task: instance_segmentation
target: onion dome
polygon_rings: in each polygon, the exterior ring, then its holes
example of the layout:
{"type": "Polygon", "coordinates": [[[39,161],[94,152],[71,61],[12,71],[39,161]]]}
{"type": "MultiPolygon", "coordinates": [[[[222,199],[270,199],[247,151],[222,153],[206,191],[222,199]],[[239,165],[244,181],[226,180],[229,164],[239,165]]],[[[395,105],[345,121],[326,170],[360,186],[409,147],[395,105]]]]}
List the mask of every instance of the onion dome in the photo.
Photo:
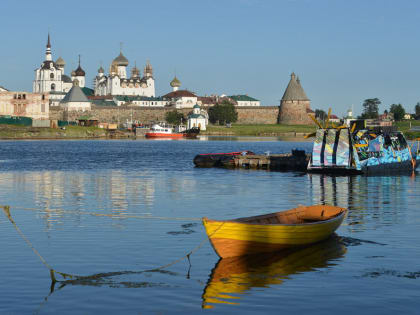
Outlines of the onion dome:
{"type": "Polygon", "coordinates": [[[131,73],[133,78],[136,78],[140,76],[140,71],[137,67],[136,65],[132,68],[131,73]]]}
{"type": "Polygon", "coordinates": [[[173,87],[179,87],[181,86],[181,82],[177,79],[176,75],[173,80],[170,82],[170,86],[173,87]]]}
{"type": "Polygon", "coordinates": [[[122,52],[120,52],[119,56],[118,56],[114,59],[112,63],[117,65],[118,66],[128,66],[129,63],[126,57],[122,55],[122,52]]]}
{"type": "Polygon", "coordinates": [[[55,62],[58,67],[64,67],[66,64],[64,60],[63,60],[61,56],[55,61],[57,62],[55,62]]]}
{"type": "Polygon", "coordinates": [[[76,76],[76,72],[73,70],[71,73],[72,78],[73,77],[76,76]]]}
{"type": "Polygon", "coordinates": [[[147,63],[145,67],[144,68],[144,75],[147,77],[152,77],[153,75],[153,69],[148,59],[147,62],[147,63]]]}
{"type": "Polygon", "coordinates": [[[99,70],[98,68],[98,73],[104,73],[104,70],[102,66],[100,66],[99,70]]]}
{"type": "Polygon", "coordinates": [[[200,109],[200,106],[197,104],[193,106],[193,109],[197,108],[195,109],[200,109]]]}
{"type": "Polygon", "coordinates": [[[76,76],[85,76],[85,71],[81,68],[80,64],[77,69],[75,71],[76,76]]]}
{"type": "Polygon", "coordinates": [[[63,82],[66,83],[72,83],[72,82],[71,78],[66,75],[62,75],[61,77],[63,82]]]}

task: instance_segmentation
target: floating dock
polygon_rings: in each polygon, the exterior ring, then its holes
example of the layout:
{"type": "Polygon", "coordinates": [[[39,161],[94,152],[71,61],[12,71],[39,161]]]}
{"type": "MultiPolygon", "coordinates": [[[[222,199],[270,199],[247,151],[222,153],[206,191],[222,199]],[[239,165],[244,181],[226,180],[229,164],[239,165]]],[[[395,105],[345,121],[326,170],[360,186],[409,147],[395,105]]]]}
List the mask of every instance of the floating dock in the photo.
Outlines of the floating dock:
{"type": "Polygon", "coordinates": [[[310,161],[311,155],[306,153],[304,150],[299,150],[295,149],[291,153],[279,154],[271,154],[257,155],[250,151],[207,154],[198,154],[193,161],[196,167],[219,167],[236,169],[238,168],[275,170],[282,171],[297,171],[306,172],[309,161],[310,161]]]}
{"type": "Polygon", "coordinates": [[[229,160],[222,161],[222,167],[231,168],[261,169],[284,171],[306,171],[308,163],[310,159],[310,154],[305,154],[295,155],[291,153],[286,154],[258,155],[244,155],[236,156],[229,160]]]}

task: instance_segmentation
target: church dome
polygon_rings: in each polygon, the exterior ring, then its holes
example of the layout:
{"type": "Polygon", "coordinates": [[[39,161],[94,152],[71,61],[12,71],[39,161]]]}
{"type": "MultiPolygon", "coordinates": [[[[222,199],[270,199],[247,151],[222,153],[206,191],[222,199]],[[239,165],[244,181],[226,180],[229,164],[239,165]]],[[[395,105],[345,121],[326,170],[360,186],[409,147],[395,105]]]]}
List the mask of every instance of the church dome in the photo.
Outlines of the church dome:
{"type": "Polygon", "coordinates": [[[104,70],[102,66],[100,66],[99,70],[98,68],[98,73],[104,73],[104,70]]]}
{"type": "Polygon", "coordinates": [[[119,55],[120,56],[118,56],[114,59],[112,63],[117,65],[118,66],[128,66],[129,63],[127,58],[121,54],[123,53],[121,51],[119,55]]]}
{"type": "Polygon", "coordinates": [[[64,67],[66,63],[65,62],[62,58],[61,56],[55,61],[57,62],[55,62],[57,66],[61,66],[64,67]]]}
{"type": "Polygon", "coordinates": [[[136,64],[132,69],[131,71],[133,79],[134,78],[138,78],[140,75],[140,71],[136,66],[136,64]]]}
{"type": "Polygon", "coordinates": [[[85,76],[85,71],[81,68],[80,64],[77,69],[75,71],[76,76],[85,76]]]}
{"type": "Polygon", "coordinates": [[[200,109],[200,106],[197,104],[193,106],[193,109],[200,109]]]}
{"type": "Polygon", "coordinates": [[[181,82],[177,79],[176,75],[173,80],[170,82],[170,86],[173,87],[179,87],[181,86],[181,82]]]}
{"type": "Polygon", "coordinates": [[[76,76],[76,72],[73,70],[71,73],[72,78],[73,77],[76,76]]]}
{"type": "Polygon", "coordinates": [[[62,77],[61,77],[63,82],[66,83],[72,83],[72,82],[71,78],[66,75],[62,75],[62,77]]]}

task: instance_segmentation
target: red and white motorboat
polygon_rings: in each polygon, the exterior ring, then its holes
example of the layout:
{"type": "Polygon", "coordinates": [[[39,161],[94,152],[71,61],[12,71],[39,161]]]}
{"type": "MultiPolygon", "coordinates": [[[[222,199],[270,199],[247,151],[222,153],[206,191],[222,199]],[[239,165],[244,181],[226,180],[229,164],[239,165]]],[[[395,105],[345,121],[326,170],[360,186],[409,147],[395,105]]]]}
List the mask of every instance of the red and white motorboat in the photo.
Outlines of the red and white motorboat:
{"type": "Polygon", "coordinates": [[[156,124],[151,127],[150,131],[145,134],[146,138],[167,138],[174,139],[183,138],[184,134],[180,133],[173,132],[173,129],[169,127],[163,127],[157,124],[156,124]]]}

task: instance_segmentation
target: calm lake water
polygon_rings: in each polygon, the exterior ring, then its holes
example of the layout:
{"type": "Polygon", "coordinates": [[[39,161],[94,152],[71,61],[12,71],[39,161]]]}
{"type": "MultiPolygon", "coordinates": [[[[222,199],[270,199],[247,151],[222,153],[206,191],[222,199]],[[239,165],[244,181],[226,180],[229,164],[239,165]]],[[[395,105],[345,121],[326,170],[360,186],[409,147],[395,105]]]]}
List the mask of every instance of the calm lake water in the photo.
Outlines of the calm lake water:
{"type": "Polygon", "coordinates": [[[268,151],[275,153],[290,152],[291,148],[311,149],[311,142],[287,142],[272,138],[264,139],[242,138],[233,139],[209,138],[217,141],[158,141],[136,140],[108,141],[0,141],[0,204],[9,205],[11,215],[19,228],[50,265],[57,271],[81,276],[102,275],[81,280],[58,282],[52,287],[48,270],[21,237],[4,213],[0,210],[0,314],[87,314],[192,313],[205,312],[212,313],[355,314],[420,314],[420,176],[368,177],[361,176],[341,177],[262,171],[195,168],[192,161],[197,153],[249,150],[259,153],[268,151]],[[349,214],[335,237],[324,243],[288,253],[266,255],[245,259],[220,260],[207,240],[200,218],[228,219],[285,210],[301,204],[307,204],[326,203],[349,208],[349,214]],[[172,263],[202,244],[190,257],[191,267],[186,259],[158,271],[146,271],[172,263]]]}

